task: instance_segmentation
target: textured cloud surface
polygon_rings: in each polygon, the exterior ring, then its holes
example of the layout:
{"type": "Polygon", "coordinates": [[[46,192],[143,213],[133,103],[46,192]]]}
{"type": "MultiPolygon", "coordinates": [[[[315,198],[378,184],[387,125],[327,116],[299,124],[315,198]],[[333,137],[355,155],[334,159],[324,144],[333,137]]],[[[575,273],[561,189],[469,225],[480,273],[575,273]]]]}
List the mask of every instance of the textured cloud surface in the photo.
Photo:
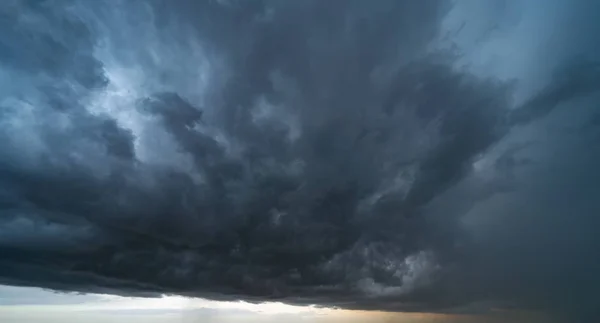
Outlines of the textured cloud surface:
{"type": "Polygon", "coordinates": [[[224,1],[158,0],[144,1],[8,0],[0,5],[0,283],[89,292],[106,292],[130,295],[179,294],[213,299],[286,302],[397,311],[470,311],[483,305],[553,310],[573,318],[592,317],[600,263],[593,256],[600,245],[594,235],[598,211],[598,115],[595,111],[600,87],[600,65],[595,59],[593,3],[582,1],[547,1],[539,12],[539,1],[397,1],[224,1]]]}

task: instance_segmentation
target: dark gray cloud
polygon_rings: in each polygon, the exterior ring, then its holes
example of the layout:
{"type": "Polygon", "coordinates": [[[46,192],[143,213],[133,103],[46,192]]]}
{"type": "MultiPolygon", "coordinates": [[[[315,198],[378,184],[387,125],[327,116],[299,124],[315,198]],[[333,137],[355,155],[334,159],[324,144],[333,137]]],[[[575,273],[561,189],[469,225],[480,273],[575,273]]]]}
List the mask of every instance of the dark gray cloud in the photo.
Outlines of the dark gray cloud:
{"type": "MultiPolygon", "coordinates": [[[[457,35],[472,32],[480,13],[501,12],[495,30],[508,30],[529,18],[511,16],[511,4],[468,11],[456,31],[446,25],[460,10],[445,1],[144,1],[43,1],[8,1],[0,6],[1,119],[0,182],[0,283],[39,286],[54,289],[150,296],[166,293],[221,299],[269,300],[383,310],[450,310],[479,302],[555,310],[570,317],[592,315],[596,241],[593,236],[596,184],[594,162],[599,152],[582,144],[596,123],[589,121],[600,79],[596,61],[578,51],[588,51],[569,35],[552,39],[557,47],[567,39],[574,51],[554,54],[532,72],[505,74],[479,69],[472,57],[474,50],[457,35]],[[546,134],[552,122],[582,131],[546,134]]],[[[566,19],[586,6],[575,2],[566,19]]],[[[484,39],[493,39],[494,32],[485,32],[484,39]]],[[[564,21],[551,16],[551,24],[564,21]]]]}

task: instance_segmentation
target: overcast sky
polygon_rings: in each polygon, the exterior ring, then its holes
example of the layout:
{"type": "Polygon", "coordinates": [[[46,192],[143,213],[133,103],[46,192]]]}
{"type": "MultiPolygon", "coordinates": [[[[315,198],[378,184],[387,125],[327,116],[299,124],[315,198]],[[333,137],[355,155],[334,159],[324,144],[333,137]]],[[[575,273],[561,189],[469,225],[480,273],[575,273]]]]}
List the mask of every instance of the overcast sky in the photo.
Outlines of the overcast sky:
{"type": "Polygon", "coordinates": [[[111,321],[188,322],[353,322],[590,322],[600,319],[599,300],[600,240],[597,235],[600,210],[600,85],[599,40],[600,2],[583,0],[375,0],[250,0],[6,0],[0,5],[0,322],[98,322],[111,321]]]}

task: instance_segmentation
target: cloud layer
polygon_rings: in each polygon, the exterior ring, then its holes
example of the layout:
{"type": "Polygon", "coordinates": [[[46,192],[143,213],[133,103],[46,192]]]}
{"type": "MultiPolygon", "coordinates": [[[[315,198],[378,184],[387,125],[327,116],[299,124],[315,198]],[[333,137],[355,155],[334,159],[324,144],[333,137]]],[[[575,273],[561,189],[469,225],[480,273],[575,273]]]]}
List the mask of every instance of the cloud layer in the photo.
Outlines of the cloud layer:
{"type": "Polygon", "coordinates": [[[5,284],[30,285],[66,290],[152,296],[163,293],[219,299],[271,300],[366,309],[452,311],[483,302],[512,307],[554,309],[565,315],[593,315],[589,293],[598,281],[591,272],[600,265],[592,258],[599,241],[593,237],[597,192],[597,123],[593,108],[600,85],[600,69],[582,32],[589,29],[586,3],[550,2],[547,16],[512,1],[491,1],[489,7],[470,2],[454,5],[445,1],[186,1],[113,1],[110,6],[99,1],[40,1],[7,1],[0,6],[0,51],[0,281],[5,284]],[[561,33],[536,34],[540,42],[519,54],[489,55],[486,51],[526,42],[528,29],[533,34],[550,25],[564,24],[561,33]],[[496,59],[491,66],[480,57],[496,59]]]}

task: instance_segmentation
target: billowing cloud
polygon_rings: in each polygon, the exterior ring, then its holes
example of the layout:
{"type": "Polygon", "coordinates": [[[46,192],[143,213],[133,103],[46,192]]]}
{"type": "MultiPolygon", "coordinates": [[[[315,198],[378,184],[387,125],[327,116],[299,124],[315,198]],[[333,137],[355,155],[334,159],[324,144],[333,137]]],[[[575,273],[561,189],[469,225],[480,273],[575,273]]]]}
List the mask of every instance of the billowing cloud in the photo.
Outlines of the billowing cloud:
{"type": "Polygon", "coordinates": [[[587,145],[597,123],[589,122],[596,91],[600,89],[600,71],[578,26],[565,24],[587,10],[586,4],[555,1],[548,4],[550,19],[515,2],[494,1],[494,6],[438,1],[159,1],[45,1],[7,1],[0,6],[0,138],[0,281],[5,284],[38,286],[62,290],[140,295],[177,294],[215,299],[283,302],[397,311],[448,311],[482,301],[509,307],[555,309],[562,313],[591,313],[593,275],[577,271],[597,267],[592,251],[598,244],[589,228],[598,221],[593,218],[597,151],[587,145]],[[505,65],[503,71],[479,59],[496,46],[526,43],[528,28],[565,23],[561,35],[542,34],[538,47],[529,44],[524,53],[494,57],[505,65]],[[535,58],[545,50],[552,51],[542,63],[535,58]],[[564,302],[569,290],[577,305],[564,302]]]}

